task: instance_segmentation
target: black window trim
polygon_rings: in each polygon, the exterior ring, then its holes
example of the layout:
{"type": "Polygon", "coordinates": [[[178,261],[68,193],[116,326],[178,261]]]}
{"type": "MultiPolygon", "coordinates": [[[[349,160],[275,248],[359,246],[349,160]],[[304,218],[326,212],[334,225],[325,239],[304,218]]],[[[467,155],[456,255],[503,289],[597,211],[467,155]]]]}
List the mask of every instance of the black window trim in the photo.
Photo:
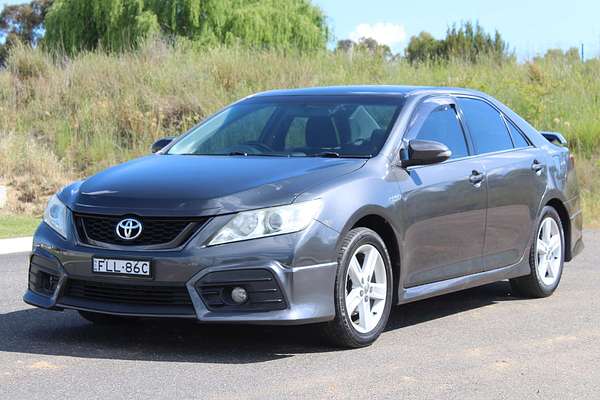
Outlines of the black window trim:
{"type": "Polygon", "coordinates": [[[518,126],[517,124],[507,117],[504,113],[500,112],[501,115],[506,125],[510,135],[513,142],[513,148],[516,150],[520,150],[532,147],[534,147],[529,139],[518,126]],[[528,145],[524,147],[516,147],[515,139],[514,139],[511,127],[511,125],[516,129],[518,133],[528,145]]]}

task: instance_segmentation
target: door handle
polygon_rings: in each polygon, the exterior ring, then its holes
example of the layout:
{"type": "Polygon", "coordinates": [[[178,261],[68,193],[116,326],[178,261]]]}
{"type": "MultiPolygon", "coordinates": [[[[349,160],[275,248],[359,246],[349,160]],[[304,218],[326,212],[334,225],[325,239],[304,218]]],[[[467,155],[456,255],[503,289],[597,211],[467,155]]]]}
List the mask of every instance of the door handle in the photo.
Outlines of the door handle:
{"type": "Polygon", "coordinates": [[[544,169],[544,165],[539,161],[536,159],[535,159],[532,164],[531,168],[536,174],[537,175],[541,175],[542,170],[544,169]]]}
{"type": "Polygon", "coordinates": [[[471,176],[470,174],[469,179],[470,183],[478,187],[479,187],[481,183],[484,179],[484,174],[476,170],[473,170],[471,176]]]}

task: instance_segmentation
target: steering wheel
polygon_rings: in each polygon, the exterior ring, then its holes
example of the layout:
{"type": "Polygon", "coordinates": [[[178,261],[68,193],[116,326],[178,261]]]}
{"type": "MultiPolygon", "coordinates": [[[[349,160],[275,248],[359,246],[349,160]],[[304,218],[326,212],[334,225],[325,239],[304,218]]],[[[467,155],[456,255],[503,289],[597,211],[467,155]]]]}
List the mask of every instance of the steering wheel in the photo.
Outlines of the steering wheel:
{"type": "Polygon", "coordinates": [[[358,138],[351,142],[353,143],[350,144],[357,146],[361,146],[370,141],[369,139],[363,138],[358,138]]]}

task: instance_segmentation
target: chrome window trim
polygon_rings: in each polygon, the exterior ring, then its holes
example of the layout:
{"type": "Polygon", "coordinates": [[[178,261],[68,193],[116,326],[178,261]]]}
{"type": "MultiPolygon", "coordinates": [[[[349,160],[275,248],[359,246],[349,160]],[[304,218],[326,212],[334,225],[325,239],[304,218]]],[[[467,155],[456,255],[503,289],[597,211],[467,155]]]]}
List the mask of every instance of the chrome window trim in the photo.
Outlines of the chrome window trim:
{"type": "Polygon", "coordinates": [[[405,168],[406,170],[410,170],[437,165],[441,165],[450,163],[455,162],[479,158],[491,156],[513,152],[516,152],[526,150],[533,148],[533,146],[528,146],[530,147],[525,147],[509,149],[492,152],[473,155],[454,159],[450,159],[436,164],[422,165],[410,166],[405,168]]]}

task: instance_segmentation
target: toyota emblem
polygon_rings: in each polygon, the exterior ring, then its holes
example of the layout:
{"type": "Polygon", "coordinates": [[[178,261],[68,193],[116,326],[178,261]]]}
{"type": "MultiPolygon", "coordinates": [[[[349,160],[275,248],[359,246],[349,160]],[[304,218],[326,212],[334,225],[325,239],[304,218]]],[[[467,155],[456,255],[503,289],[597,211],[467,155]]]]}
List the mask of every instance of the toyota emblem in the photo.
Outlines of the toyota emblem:
{"type": "Polygon", "coordinates": [[[133,240],[137,238],[141,235],[142,231],[142,226],[141,222],[135,219],[131,218],[127,218],[122,220],[117,224],[116,229],[116,233],[118,237],[124,240],[133,240]]]}

